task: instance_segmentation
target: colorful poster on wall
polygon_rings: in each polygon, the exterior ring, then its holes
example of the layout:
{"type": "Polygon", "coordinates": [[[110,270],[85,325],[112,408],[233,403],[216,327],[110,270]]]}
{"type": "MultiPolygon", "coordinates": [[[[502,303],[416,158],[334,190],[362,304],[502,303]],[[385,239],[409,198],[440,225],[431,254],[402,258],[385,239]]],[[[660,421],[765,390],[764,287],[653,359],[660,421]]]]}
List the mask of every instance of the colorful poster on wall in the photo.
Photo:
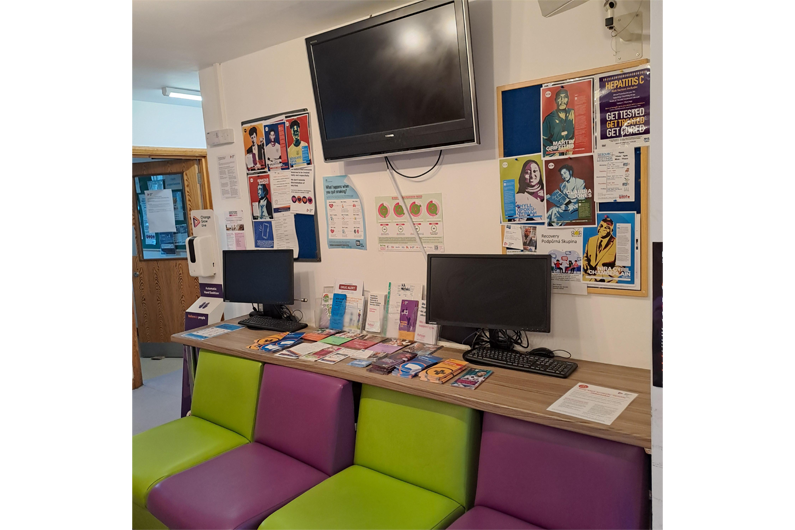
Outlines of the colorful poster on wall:
{"type": "Polygon", "coordinates": [[[366,250],[366,232],[361,200],[349,176],[343,175],[323,178],[324,196],[326,205],[327,241],[329,249],[353,249],[366,250]]]}
{"type": "Polygon", "coordinates": [[[538,227],[538,248],[536,252],[550,254],[552,262],[552,294],[587,295],[587,285],[582,282],[582,250],[583,228],[579,227],[566,229],[554,229],[543,227],[538,227]]]}
{"type": "Polygon", "coordinates": [[[595,199],[597,203],[614,202],[635,202],[635,156],[634,147],[629,149],[597,150],[594,155],[595,199]]]}
{"type": "Polygon", "coordinates": [[[268,220],[269,221],[253,221],[253,227],[255,248],[261,248],[270,249],[275,248],[275,245],[272,221],[268,220]]]}
{"type": "Polygon", "coordinates": [[[634,288],[637,284],[636,263],[639,263],[639,236],[636,228],[639,228],[639,216],[633,212],[600,212],[597,216],[598,226],[584,229],[584,239],[582,265],[582,281],[612,287],[634,288]]]}
{"type": "Polygon", "coordinates": [[[288,141],[286,135],[285,124],[282,120],[274,123],[267,123],[263,125],[263,130],[265,145],[264,149],[267,167],[269,171],[289,169],[289,162],[287,152],[288,141]]]}
{"type": "Polygon", "coordinates": [[[652,362],[653,386],[663,388],[663,242],[653,242],[652,247],[652,298],[653,302],[652,325],[652,362]]]}
{"type": "Polygon", "coordinates": [[[444,252],[444,229],[442,199],[442,193],[428,193],[417,195],[405,195],[404,200],[409,212],[406,212],[397,196],[381,196],[375,197],[375,202],[378,225],[378,238],[379,250],[386,251],[421,251],[410,223],[414,223],[423,246],[427,251],[439,253],[444,252]]]}
{"type": "Polygon", "coordinates": [[[271,189],[270,178],[268,174],[248,176],[249,190],[249,194],[252,211],[252,220],[268,220],[273,218],[273,209],[271,189]]]}
{"type": "Polygon", "coordinates": [[[513,222],[544,221],[546,213],[545,198],[545,183],[542,158],[540,154],[508,158],[504,158],[499,161],[501,186],[502,222],[513,222]]]}
{"type": "Polygon", "coordinates": [[[255,123],[242,126],[243,144],[245,152],[245,160],[247,172],[249,174],[267,171],[265,151],[265,147],[262,123],[255,123]]]}
{"type": "Polygon", "coordinates": [[[231,211],[226,211],[224,221],[225,225],[224,228],[226,239],[226,250],[246,250],[244,215],[244,210],[233,210],[231,211]]]}
{"type": "Polygon", "coordinates": [[[601,149],[619,146],[630,147],[649,145],[650,139],[650,67],[643,68],[599,77],[597,99],[599,108],[598,125],[598,147],[601,149]]]}
{"type": "Polygon", "coordinates": [[[547,225],[551,227],[588,226],[595,226],[594,175],[593,156],[582,156],[557,159],[544,159],[544,165],[546,181],[547,203],[547,225]]]}
{"type": "Polygon", "coordinates": [[[291,204],[290,209],[291,213],[308,214],[313,215],[315,211],[314,178],[314,166],[304,166],[302,167],[294,168],[290,170],[290,196],[291,204]]]}
{"type": "Polygon", "coordinates": [[[287,150],[289,163],[290,168],[303,166],[312,164],[310,144],[310,139],[309,118],[308,114],[298,115],[286,119],[288,144],[287,150]]]}
{"type": "Polygon", "coordinates": [[[591,78],[583,80],[556,84],[544,85],[541,90],[542,140],[542,154],[544,158],[559,157],[588,154],[593,153],[593,83],[591,78]]]}

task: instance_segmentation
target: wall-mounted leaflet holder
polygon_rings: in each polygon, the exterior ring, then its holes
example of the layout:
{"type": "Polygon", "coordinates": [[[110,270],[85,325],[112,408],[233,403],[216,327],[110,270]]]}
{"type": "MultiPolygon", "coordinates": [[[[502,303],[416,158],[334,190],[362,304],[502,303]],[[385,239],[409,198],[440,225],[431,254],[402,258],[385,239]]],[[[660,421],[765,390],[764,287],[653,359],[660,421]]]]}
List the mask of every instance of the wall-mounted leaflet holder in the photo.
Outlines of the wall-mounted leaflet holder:
{"type": "Polygon", "coordinates": [[[185,329],[189,330],[219,322],[224,311],[223,293],[222,284],[218,282],[221,276],[217,274],[219,259],[215,219],[213,210],[192,210],[189,218],[193,228],[193,236],[186,240],[188,259],[189,272],[191,276],[199,278],[200,290],[200,296],[185,313],[185,329]]]}

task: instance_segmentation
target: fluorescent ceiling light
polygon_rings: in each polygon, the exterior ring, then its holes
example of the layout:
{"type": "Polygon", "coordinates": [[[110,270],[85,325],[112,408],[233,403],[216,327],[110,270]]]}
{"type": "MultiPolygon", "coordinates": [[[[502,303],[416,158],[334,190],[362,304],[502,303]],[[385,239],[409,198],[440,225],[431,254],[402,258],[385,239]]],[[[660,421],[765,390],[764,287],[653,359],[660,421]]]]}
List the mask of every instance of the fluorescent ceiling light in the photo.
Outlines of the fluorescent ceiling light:
{"type": "Polygon", "coordinates": [[[202,99],[201,95],[199,91],[167,87],[163,87],[162,92],[164,96],[172,97],[182,99],[186,99],[190,100],[201,101],[202,99]]]}

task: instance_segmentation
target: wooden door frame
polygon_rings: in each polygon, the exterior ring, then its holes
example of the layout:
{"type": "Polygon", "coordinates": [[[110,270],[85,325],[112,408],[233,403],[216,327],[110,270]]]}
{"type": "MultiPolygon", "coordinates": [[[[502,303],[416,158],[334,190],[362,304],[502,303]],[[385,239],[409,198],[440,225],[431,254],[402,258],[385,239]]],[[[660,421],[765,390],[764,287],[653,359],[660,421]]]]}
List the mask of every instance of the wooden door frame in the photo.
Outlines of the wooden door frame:
{"type": "Polygon", "coordinates": [[[143,385],[142,372],[138,339],[138,333],[135,312],[134,299],[133,302],[133,356],[133,390],[143,385]]]}
{"type": "Polygon", "coordinates": [[[200,161],[199,166],[201,173],[201,190],[203,209],[213,209],[211,192],[206,149],[190,148],[172,148],[137,146],[132,146],[132,157],[137,158],[174,159],[196,159],[200,161]]]}

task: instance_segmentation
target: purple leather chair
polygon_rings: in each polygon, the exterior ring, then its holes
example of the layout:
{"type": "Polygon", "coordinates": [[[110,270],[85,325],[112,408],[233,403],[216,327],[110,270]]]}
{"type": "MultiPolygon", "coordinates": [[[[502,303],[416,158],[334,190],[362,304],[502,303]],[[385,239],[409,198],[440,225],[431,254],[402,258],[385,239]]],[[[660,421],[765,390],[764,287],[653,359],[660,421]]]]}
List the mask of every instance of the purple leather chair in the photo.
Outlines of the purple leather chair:
{"type": "Polygon", "coordinates": [[[235,449],[164,480],[156,485],[149,494],[147,507],[154,516],[169,528],[192,529],[241,529],[256,528],[271,513],[332,475],[352,465],[354,450],[354,416],[352,386],[348,381],[295,369],[265,364],[263,371],[253,442],[235,449]]]}
{"type": "Polygon", "coordinates": [[[646,455],[642,448],[491,414],[484,413],[475,505],[448,528],[461,530],[488,529],[635,529],[648,527],[648,489],[646,455]]]}

